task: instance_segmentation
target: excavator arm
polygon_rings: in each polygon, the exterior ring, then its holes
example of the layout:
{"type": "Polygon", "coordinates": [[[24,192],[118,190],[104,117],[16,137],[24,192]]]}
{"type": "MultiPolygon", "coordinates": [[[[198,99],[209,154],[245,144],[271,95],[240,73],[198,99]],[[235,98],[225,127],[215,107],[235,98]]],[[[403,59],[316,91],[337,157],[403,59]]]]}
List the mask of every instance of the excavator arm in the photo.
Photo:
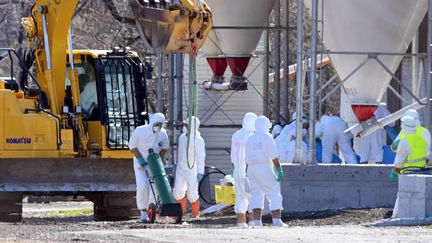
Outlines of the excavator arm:
{"type": "Polygon", "coordinates": [[[147,48],[156,52],[171,53],[176,52],[189,53],[194,51],[202,46],[206,38],[212,27],[212,14],[210,9],[204,1],[200,0],[129,0],[129,4],[132,11],[140,34],[142,39],[145,43],[147,48]]]}
{"type": "Polygon", "coordinates": [[[58,115],[61,113],[61,107],[64,101],[65,93],[66,58],[68,32],[71,20],[75,9],[79,0],[35,0],[31,12],[31,16],[22,19],[22,25],[27,33],[27,44],[30,49],[35,52],[36,76],[42,90],[47,96],[51,112],[58,115]]]}

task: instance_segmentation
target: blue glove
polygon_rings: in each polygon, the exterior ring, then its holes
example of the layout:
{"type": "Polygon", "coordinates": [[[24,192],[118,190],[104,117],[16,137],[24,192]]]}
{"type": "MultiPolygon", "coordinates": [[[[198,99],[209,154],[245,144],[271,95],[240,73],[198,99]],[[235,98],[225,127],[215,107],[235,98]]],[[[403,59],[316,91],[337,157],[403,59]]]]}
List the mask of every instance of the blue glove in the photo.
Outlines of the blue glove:
{"type": "Polygon", "coordinates": [[[203,178],[204,177],[203,174],[199,173],[198,172],[197,177],[198,182],[202,182],[201,181],[203,178]]]}
{"type": "Polygon", "coordinates": [[[398,176],[399,174],[393,170],[392,170],[389,176],[390,180],[393,182],[397,182],[398,180],[398,176]]]}
{"type": "Polygon", "coordinates": [[[281,181],[284,176],[284,174],[282,168],[283,167],[279,167],[277,170],[276,180],[279,182],[280,181],[281,181]]]}
{"type": "Polygon", "coordinates": [[[138,161],[141,166],[143,167],[148,164],[143,157],[140,157],[136,159],[138,160],[138,161]]]}

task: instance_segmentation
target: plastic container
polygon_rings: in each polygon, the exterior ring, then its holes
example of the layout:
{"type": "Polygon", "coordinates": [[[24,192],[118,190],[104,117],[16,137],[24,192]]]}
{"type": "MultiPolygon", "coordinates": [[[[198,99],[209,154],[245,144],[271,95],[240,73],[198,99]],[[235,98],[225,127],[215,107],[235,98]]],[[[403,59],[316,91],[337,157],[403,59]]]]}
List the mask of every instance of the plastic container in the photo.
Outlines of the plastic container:
{"type": "Polygon", "coordinates": [[[217,204],[224,203],[222,204],[234,205],[235,203],[235,193],[234,186],[216,185],[214,186],[215,190],[215,200],[217,204]]]}

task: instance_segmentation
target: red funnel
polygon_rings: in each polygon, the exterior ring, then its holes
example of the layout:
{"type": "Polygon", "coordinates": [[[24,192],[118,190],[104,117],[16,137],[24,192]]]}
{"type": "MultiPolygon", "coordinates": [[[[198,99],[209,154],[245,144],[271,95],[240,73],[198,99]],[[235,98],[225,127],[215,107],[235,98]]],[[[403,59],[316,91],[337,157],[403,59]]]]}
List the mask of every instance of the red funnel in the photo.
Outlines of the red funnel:
{"type": "Polygon", "coordinates": [[[228,65],[226,58],[207,58],[207,61],[209,65],[215,76],[220,76],[220,77],[224,76],[224,74],[228,65]]]}
{"type": "Polygon", "coordinates": [[[234,76],[244,76],[244,72],[246,71],[248,64],[250,60],[250,57],[228,57],[227,60],[228,64],[233,75],[234,76]]]}
{"type": "Polygon", "coordinates": [[[352,105],[352,109],[357,118],[360,123],[365,121],[371,118],[374,114],[377,108],[377,105],[352,105]]]}

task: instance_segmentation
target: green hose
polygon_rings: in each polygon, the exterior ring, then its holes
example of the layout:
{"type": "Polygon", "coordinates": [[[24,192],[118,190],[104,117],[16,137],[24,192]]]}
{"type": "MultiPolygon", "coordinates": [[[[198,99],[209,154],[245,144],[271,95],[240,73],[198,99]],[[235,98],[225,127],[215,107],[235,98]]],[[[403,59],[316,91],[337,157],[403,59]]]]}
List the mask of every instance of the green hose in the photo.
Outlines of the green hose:
{"type": "MultiPolygon", "coordinates": [[[[197,80],[196,69],[196,54],[191,54],[190,56],[191,60],[190,62],[189,83],[189,102],[188,119],[188,123],[187,148],[186,153],[188,168],[191,169],[194,167],[195,163],[195,159],[192,161],[194,161],[192,165],[189,164],[189,151],[190,141],[191,127],[194,127],[196,130],[196,123],[194,118],[192,121],[192,116],[196,117],[197,109],[197,85],[196,78],[197,80]],[[193,122],[194,124],[191,123],[193,122]]],[[[194,133],[194,143],[192,144],[195,144],[196,133],[194,133]]]]}

